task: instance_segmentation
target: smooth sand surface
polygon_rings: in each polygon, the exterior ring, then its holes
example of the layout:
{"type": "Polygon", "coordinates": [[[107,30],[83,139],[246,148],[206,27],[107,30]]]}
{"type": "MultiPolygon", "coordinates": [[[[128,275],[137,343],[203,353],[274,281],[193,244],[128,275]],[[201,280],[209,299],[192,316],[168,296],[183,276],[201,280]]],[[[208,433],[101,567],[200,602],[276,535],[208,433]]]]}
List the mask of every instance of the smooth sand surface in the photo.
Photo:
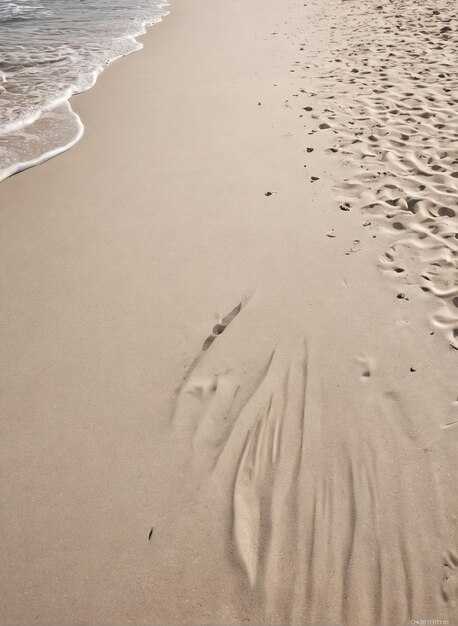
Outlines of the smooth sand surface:
{"type": "Polygon", "coordinates": [[[456,256],[457,158],[456,89],[456,8],[446,1],[314,2],[174,0],[170,15],[143,38],[145,49],[113,64],[90,91],[71,100],[86,126],[83,139],[67,153],[5,181],[0,188],[1,355],[2,407],[0,624],[292,624],[399,625],[414,620],[457,620],[457,444],[458,432],[456,256]]]}

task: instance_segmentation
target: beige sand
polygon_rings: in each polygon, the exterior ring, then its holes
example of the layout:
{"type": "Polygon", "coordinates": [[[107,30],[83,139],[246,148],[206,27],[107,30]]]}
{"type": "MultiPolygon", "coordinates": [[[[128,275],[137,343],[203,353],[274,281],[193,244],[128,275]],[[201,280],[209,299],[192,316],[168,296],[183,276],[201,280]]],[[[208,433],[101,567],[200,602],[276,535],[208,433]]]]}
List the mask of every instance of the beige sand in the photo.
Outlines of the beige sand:
{"type": "Polygon", "coordinates": [[[95,88],[71,101],[86,126],[84,138],[70,151],[1,185],[2,383],[1,624],[45,624],[403,624],[413,619],[457,621],[457,355],[453,347],[457,294],[453,290],[456,232],[456,119],[448,117],[456,102],[456,77],[449,71],[450,102],[441,99],[441,63],[453,63],[457,12],[448,1],[435,0],[422,12],[413,0],[373,3],[331,0],[316,2],[174,0],[170,16],[146,35],[144,51],[117,62],[101,76],[95,88]],[[431,71],[411,95],[423,104],[403,126],[348,75],[366,71],[370,93],[387,63],[388,45],[394,45],[393,82],[398,106],[406,88],[402,62],[418,64],[411,71],[431,71]],[[447,132],[437,134],[427,121],[419,134],[432,136],[425,164],[413,171],[426,142],[402,138],[425,111],[443,115],[447,132]],[[430,63],[408,57],[413,46],[431,51],[451,25],[447,48],[430,63]],[[433,170],[427,188],[411,192],[436,157],[445,171],[433,170]],[[437,245],[431,243],[417,228],[430,229],[437,245]],[[435,88],[439,103],[427,99],[435,88]]]}

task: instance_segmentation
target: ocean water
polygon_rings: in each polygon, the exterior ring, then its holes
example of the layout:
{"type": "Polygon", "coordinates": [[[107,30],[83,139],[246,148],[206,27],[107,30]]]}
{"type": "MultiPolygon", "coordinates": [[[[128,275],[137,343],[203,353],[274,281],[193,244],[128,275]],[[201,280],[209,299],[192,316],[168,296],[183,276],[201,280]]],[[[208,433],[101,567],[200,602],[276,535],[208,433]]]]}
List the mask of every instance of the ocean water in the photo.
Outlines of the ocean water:
{"type": "Polygon", "coordinates": [[[159,21],[167,13],[165,0],[14,0],[0,0],[0,181],[21,170],[41,162],[69,148],[80,138],[83,132],[83,124],[68,102],[70,97],[93,86],[99,74],[110,61],[140,49],[142,45],[134,39],[145,31],[145,27],[159,21]]]}

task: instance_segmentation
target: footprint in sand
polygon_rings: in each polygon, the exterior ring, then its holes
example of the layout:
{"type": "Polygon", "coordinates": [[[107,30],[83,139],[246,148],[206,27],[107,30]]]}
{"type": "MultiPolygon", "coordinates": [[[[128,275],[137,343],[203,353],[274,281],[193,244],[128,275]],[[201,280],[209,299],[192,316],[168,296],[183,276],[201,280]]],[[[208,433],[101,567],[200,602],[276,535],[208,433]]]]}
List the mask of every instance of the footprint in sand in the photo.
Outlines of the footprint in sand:
{"type": "MultiPolygon", "coordinates": [[[[349,207],[345,201],[350,200],[354,211],[366,211],[372,222],[384,217],[391,230],[384,233],[391,237],[390,251],[396,245],[389,269],[434,298],[438,298],[454,315],[453,328],[458,324],[457,307],[450,300],[458,282],[458,160],[456,156],[458,129],[456,114],[456,74],[453,69],[458,41],[458,26],[455,6],[444,1],[431,19],[431,9],[415,3],[417,11],[399,13],[399,2],[388,2],[362,14],[350,3],[343,3],[347,36],[329,42],[329,51],[319,70],[322,85],[315,108],[322,111],[316,130],[332,129],[336,136],[335,145],[324,151],[345,155],[346,165],[355,167],[355,177],[338,182],[340,209],[345,212],[349,207]],[[433,258],[437,265],[429,278],[430,284],[422,285],[423,277],[433,258]],[[343,41],[353,41],[351,46],[342,45],[343,41]],[[351,17],[356,15],[358,19],[356,26],[351,17]]],[[[342,14],[323,7],[323,18],[331,22],[342,18],[342,14]]],[[[446,324],[444,331],[453,348],[458,340],[446,324]]]]}
{"type": "Polygon", "coordinates": [[[356,362],[360,369],[360,380],[364,381],[370,378],[374,369],[374,364],[372,359],[367,357],[362,356],[356,358],[356,362]]]}
{"type": "Polygon", "coordinates": [[[202,350],[205,351],[209,348],[217,337],[222,334],[227,327],[239,313],[243,303],[239,303],[236,307],[217,324],[213,328],[212,334],[208,336],[203,345],[202,350]]]}

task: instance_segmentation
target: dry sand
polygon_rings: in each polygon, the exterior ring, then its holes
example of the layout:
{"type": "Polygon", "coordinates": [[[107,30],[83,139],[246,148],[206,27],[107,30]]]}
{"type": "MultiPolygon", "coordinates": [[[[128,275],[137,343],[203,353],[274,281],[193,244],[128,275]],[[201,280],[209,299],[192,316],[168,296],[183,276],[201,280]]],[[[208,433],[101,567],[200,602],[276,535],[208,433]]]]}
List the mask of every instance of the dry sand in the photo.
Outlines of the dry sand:
{"type": "Polygon", "coordinates": [[[143,51],[115,63],[90,91],[71,100],[86,126],[83,140],[67,153],[5,181],[1,187],[1,359],[2,403],[1,624],[292,624],[399,625],[414,620],[457,620],[457,449],[458,427],[456,326],[457,322],[457,153],[456,6],[444,0],[338,1],[313,2],[174,0],[169,18],[149,31],[143,51]]]}

